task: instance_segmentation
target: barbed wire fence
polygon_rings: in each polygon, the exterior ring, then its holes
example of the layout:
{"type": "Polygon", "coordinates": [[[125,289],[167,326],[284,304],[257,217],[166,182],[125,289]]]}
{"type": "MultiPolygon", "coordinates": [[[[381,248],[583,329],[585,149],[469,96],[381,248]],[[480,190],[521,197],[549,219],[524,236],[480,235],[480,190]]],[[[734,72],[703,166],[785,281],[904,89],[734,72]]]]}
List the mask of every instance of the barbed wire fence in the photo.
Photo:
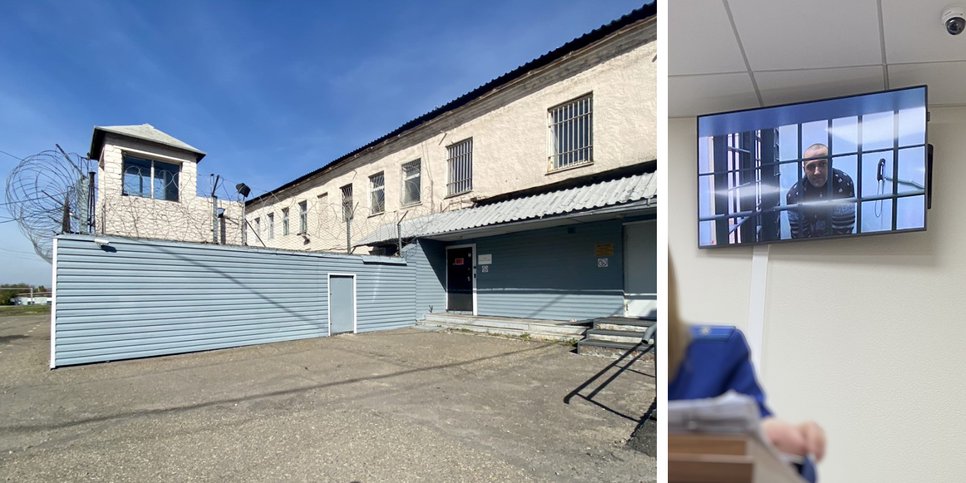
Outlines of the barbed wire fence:
{"type": "Polygon", "coordinates": [[[21,159],[6,180],[4,206],[9,213],[9,221],[17,222],[21,231],[31,242],[37,255],[48,262],[52,261],[52,240],[57,235],[71,233],[124,236],[139,238],[241,245],[242,205],[240,194],[223,199],[202,197],[193,192],[180,192],[183,187],[194,186],[194,179],[180,179],[191,174],[177,170],[166,173],[149,165],[126,165],[121,173],[102,172],[103,176],[98,174],[96,162],[78,154],[65,152],[58,146],[56,150],[47,150],[21,159]]]}
{"type": "Polygon", "coordinates": [[[284,193],[282,198],[272,191],[252,186],[253,191],[268,194],[246,213],[245,197],[229,188],[243,183],[228,177],[210,175],[203,197],[196,190],[203,182],[193,170],[168,170],[151,163],[125,163],[119,172],[97,167],[97,162],[75,153],[65,153],[58,145],[58,150],[48,150],[22,159],[6,181],[6,207],[39,256],[51,262],[53,236],[66,233],[127,236],[135,238],[251,246],[297,250],[352,253],[357,242],[384,225],[396,225],[404,219],[411,223],[422,216],[455,208],[447,206],[434,206],[431,200],[394,210],[374,212],[367,178],[353,179],[354,196],[348,198],[337,188],[324,192],[309,187],[296,195],[284,193]]]}
{"type": "MultiPolygon", "coordinates": [[[[351,206],[346,204],[341,188],[332,188],[322,192],[315,187],[304,188],[297,194],[282,193],[281,197],[275,192],[251,185],[253,191],[265,193],[263,199],[248,208],[247,217],[252,233],[258,233],[261,243],[254,237],[249,237],[249,245],[275,247],[288,249],[350,253],[354,251],[355,244],[376,230],[405,220],[418,231],[420,223],[429,223],[431,220],[419,220],[426,215],[461,208],[465,205],[453,204],[434,206],[430,199],[416,205],[400,207],[394,210],[373,211],[371,190],[367,188],[368,177],[361,177],[362,184],[355,178],[342,182],[353,186],[351,206]],[[304,202],[307,219],[305,230],[300,229],[301,206],[304,202]],[[286,210],[288,214],[288,234],[284,230],[286,210]],[[349,223],[345,222],[348,213],[349,223]]],[[[383,207],[387,204],[383,199],[383,207]]]]}
{"type": "Polygon", "coordinates": [[[211,197],[198,194],[195,170],[174,169],[157,162],[144,161],[143,163],[124,163],[121,173],[104,168],[95,190],[97,206],[96,234],[126,236],[135,238],[204,243],[238,245],[242,243],[243,206],[240,195],[222,197],[216,196],[214,186],[210,191],[211,197]]]}
{"type": "Polygon", "coordinates": [[[74,153],[68,154],[58,146],[56,150],[48,150],[23,158],[7,178],[5,189],[6,207],[11,219],[17,222],[21,231],[31,242],[37,255],[50,263],[52,259],[52,241],[54,236],[64,233],[90,233],[93,225],[92,210],[93,163],[85,157],[74,153]]]}
{"type": "MultiPolygon", "coordinates": [[[[382,212],[374,214],[367,200],[353,199],[351,206],[344,206],[341,193],[338,188],[331,192],[319,193],[309,189],[298,195],[289,195],[283,198],[271,191],[259,186],[251,186],[253,191],[262,193],[268,198],[258,203],[256,208],[249,207],[246,218],[250,226],[250,232],[258,235],[247,239],[250,246],[263,246],[299,250],[338,252],[353,252],[352,244],[386,222],[392,214],[380,218],[372,217],[382,212]],[[300,203],[305,203],[305,227],[302,226],[302,207],[300,203]],[[347,212],[349,216],[349,223],[345,223],[347,212]],[[288,227],[286,231],[286,212],[288,227]]],[[[236,182],[226,178],[227,186],[236,182]]],[[[223,193],[229,195],[227,187],[223,187],[223,193]]]]}

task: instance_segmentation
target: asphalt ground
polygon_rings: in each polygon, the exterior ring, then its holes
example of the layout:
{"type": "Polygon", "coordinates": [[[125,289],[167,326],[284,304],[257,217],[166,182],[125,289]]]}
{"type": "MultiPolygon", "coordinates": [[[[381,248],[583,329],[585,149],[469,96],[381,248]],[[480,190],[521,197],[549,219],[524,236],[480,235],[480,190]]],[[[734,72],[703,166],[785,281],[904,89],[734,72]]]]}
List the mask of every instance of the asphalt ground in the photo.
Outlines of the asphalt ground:
{"type": "Polygon", "coordinates": [[[574,354],[568,345],[413,329],[324,338],[49,370],[49,319],[44,316],[0,317],[0,479],[7,481],[469,481],[655,481],[655,459],[624,446],[637,423],[620,415],[642,416],[655,394],[653,358],[639,360],[592,398],[596,404],[577,398],[564,405],[564,397],[612,361],[574,354]]]}

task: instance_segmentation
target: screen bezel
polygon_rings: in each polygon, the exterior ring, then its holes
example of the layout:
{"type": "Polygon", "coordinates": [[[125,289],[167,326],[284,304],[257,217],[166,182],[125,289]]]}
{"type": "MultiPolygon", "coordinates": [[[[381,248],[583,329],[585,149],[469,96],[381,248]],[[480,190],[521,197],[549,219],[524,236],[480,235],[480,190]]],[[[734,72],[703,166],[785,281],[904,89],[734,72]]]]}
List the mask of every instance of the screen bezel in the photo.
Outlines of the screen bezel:
{"type": "Polygon", "coordinates": [[[929,122],[928,85],[923,84],[900,88],[800,101],[754,108],[741,109],[704,114],[696,117],[695,122],[695,182],[700,184],[700,164],[701,120],[704,118],[792,107],[824,102],[849,99],[872,95],[886,94],[918,89],[923,89],[925,115],[924,154],[923,162],[925,171],[924,175],[925,189],[922,227],[870,232],[843,234],[838,235],[834,234],[819,237],[782,239],[726,244],[701,245],[701,194],[699,185],[695,193],[696,205],[695,220],[697,244],[699,249],[715,249],[749,247],[794,242],[810,242],[851,238],[864,238],[870,236],[895,234],[926,231],[928,227],[928,212],[931,207],[932,170],[933,165],[930,153],[931,147],[928,134],[929,122]]]}

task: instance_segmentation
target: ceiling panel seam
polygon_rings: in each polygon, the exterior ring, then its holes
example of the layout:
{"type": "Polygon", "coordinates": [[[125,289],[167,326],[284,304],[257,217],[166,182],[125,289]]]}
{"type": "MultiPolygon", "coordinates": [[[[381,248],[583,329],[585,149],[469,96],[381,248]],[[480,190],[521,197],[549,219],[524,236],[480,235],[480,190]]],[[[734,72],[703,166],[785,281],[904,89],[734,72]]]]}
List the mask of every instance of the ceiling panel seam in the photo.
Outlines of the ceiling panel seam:
{"type": "Polygon", "coordinates": [[[694,74],[669,74],[667,78],[685,78],[706,77],[710,77],[724,75],[747,74],[747,71],[726,71],[724,72],[696,73],[694,74]]]}
{"type": "Polygon", "coordinates": [[[883,81],[884,89],[888,90],[890,87],[890,83],[888,73],[888,65],[885,42],[883,13],[882,4],[882,0],[877,0],[876,4],[878,20],[879,35],[881,54],[881,60],[883,76],[883,81]]]}
{"type": "Polygon", "coordinates": [[[751,67],[735,22],[734,17],[729,5],[728,0],[722,0],[724,7],[729,19],[740,52],[749,76],[757,99],[760,107],[764,107],[762,96],[760,92],[754,72],[751,67]]]}
{"type": "Polygon", "coordinates": [[[883,66],[880,64],[860,64],[856,65],[835,66],[827,67],[808,67],[785,69],[767,69],[757,70],[756,73],[772,73],[795,72],[821,71],[832,70],[851,69],[858,68],[875,67],[877,68],[883,66]]]}

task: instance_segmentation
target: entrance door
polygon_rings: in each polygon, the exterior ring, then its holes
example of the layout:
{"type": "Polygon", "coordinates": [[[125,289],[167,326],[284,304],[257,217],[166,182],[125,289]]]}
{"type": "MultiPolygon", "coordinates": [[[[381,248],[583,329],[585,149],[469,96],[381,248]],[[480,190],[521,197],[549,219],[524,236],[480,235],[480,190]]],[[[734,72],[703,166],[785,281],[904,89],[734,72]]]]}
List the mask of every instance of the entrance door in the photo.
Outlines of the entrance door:
{"type": "Polygon", "coordinates": [[[329,274],[329,313],[330,335],[347,332],[351,333],[355,331],[354,275],[339,275],[329,274]]]}
{"type": "Polygon", "coordinates": [[[628,223],[624,225],[624,293],[625,317],[638,317],[645,316],[656,310],[657,300],[657,286],[656,225],[654,221],[628,223]]]}
{"type": "Polygon", "coordinates": [[[461,247],[447,247],[447,310],[474,313],[473,289],[473,266],[474,246],[465,246],[461,247]]]}

